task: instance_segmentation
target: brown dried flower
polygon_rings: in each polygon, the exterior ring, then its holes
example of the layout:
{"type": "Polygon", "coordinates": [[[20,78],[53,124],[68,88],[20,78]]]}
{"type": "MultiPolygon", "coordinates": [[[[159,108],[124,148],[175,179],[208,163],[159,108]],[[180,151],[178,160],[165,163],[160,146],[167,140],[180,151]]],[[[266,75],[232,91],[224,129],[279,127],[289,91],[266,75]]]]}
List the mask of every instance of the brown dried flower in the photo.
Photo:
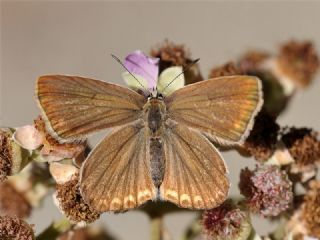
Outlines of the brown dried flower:
{"type": "Polygon", "coordinates": [[[314,75],[318,69],[320,64],[318,56],[314,47],[312,43],[308,41],[300,42],[292,40],[284,44],[281,48],[280,53],[278,57],[278,62],[281,69],[284,74],[285,74],[291,79],[300,87],[305,87],[309,85],[314,75]]]}
{"type": "Polygon", "coordinates": [[[263,109],[258,113],[255,119],[254,126],[244,144],[243,147],[250,155],[254,156],[257,161],[261,162],[266,161],[273,153],[275,149],[277,141],[277,137],[280,127],[276,122],[274,117],[273,117],[263,109]]]}
{"type": "Polygon", "coordinates": [[[247,239],[250,234],[251,230],[251,225],[250,221],[249,214],[241,210],[232,204],[232,203],[228,201],[216,208],[209,210],[204,211],[202,218],[202,228],[203,232],[207,239],[214,240],[243,240],[247,239]]]}
{"type": "Polygon", "coordinates": [[[239,185],[240,191],[246,198],[245,202],[248,207],[251,211],[255,213],[259,213],[266,217],[277,216],[282,212],[288,209],[292,201],[293,196],[292,189],[292,184],[289,179],[285,171],[281,171],[277,166],[269,165],[262,165],[260,166],[256,166],[256,170],[252,171],[246,168],[241,171],[240,177],[240,181],[239,185]]]}
{"type": "Polygon", "coordinates": [[[281,138],[283,142],[289,151],[289,152],[295,161],[295,164],[299,167],[316,164],[315,163],[320,161],[320,142],[318,139],[318,133],[313,131],[308,128],[297,128],[294,127],[290,128],[284,128],[282,132],[282,136],[281,138]]]}
{"type": "MultiPolygon", "coordinates": [[[[159,73],[160,73],[167,68],[174,66],[180,66],[185,67],[189,64],[193,62],[190,52],[187,50],[183,44],[176,44],[167,40],[164,41],[164,42],[156,47],[151,49],[150,55],[153,57],[160,58],[159,67],[159,73]]],[[[203,80],[200,71],[199,66],[197,63],[193,65],[184,73],[185,77],[185,81],[186,85],[197,82],[203,80]]]]}
{"type": "Polygon", "coordinates": [[[267,52],[263,51],[256,50],[252,50],[247,52],[242,56],[241,56],[238,62],[238,65],[242,72],[246,73],[250,73],[254,72],[259,71],[261,66],[264,62],[266,60],[269,58],[270,58],[270,56],[267,52]]]}
{"type": "Polygon", "coordinates": [[[7,131],[5,131],[1,129],[0,132],[0,182],[6,179],[7,176],[10,175],[12,166],[12,157],[13,159],[12,153],[12,149],[11,142],[10,138],[12,134],[11,134],[7,131]]]}
{"type": "Polygon", "coordinates": [[[0,131],[0,182],[6,179],[7,176],[15,174],[22,170],[27,164],[30,160],[28,151],[22,148],[12,139],[13,131],[7,128],[1,128],[0,131]]]}
{"type": "Polygon", "coordinates": [[[215,67],[210,71],[209,78],[213,78],[227,76],[238,75],[242,75],[245,73],[233,62],[227,62],[227,63],[221,66],[217,67],[215,67]]]}
{"type": "Polygon", "coordinates": [[[310,182],[310,189],[306,194],[304,198],[304,202],[302,206],[302,218],[307,231],[309,236],[320,238],[320,181],[318,180],[319,181],[314,181],[310,182]]]}
{"type": "Polygon", "coordinates": [[[80,193],[78,182],[79,180],[79,175],[75,174],[72,179],[64,183],[56,185],[56,195],[57,205],[70,221],[77,223],[78,222],[85,222],[89,223],[93,222],[99,218],[100,214],[94,210],[87,204],[84,201],[80,193]]]}
{"type": "Polygon", "coordinates": [[[29,216],[31,212],[32,208],[30,204],[22,193],[15,189],[15,187],[7,181],[0,183],[0,215],[3,215],[16,216],[20,218],[25,218],[29,216]]]}
{"type": "Polygon", "coordinates": [[[43,145],[43,146],[40,153],[45,156],[49,156],[54,160],[59,160],[65,158],[84,158],[84,153],[86,146],[86,142],[72,143],[60,143],[55,139],[47,132],[45,127],[45,123],[41,117],[40,115],[34,122],[35,128],[44,136],[43,145]]]}
{"type": "Polygon", "coordinates": [[[0,216],[0,239],[5,240],[34,240],[35,238],[34,233],[32,227],[24,221],[16,217],[2,216],[0,216]]]}
{"type": "Polygon", "coordinates": [[[163,63],[169,64],[165,66],[165,68],[161,67],[161,64],[160,67],[160,72],[164,69],[173,66],[183,66],[187,64],[187,63],[190,59],[190,52],[186,50],[184,45],[182,44],[176,44],[166,39],[163,43],[156,48],[152,48],[150,54],[153,58],[154,57],[160,58],[163,63]]]}

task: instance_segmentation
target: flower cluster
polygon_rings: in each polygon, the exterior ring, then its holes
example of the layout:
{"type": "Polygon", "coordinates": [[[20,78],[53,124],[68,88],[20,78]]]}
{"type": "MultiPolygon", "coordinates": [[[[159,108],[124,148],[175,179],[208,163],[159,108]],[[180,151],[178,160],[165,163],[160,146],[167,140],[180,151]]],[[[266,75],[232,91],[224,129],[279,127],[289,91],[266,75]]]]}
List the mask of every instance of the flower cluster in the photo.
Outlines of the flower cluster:
{"type": "MultiPolygon", "coordinates": [[[[263,87],[264,105],[256,117],[249,136],[241,146],[234,147],[243,157],[253,157],[258,163],[254,170],[247,168],[241,170],[239,187],[242,197],[231,198],[216,208],[203,211],[200,217],[195,220],[186,231],[184,239],[238,240],[255,239],[267,239],[280,240],[287,239],[320,238],[320,184],[317,174],[320,161],[320,140],[316,131],[308,128],[284,127],[277,124],[277,117],[282,114],[295,94],[311,84],[320,65],[318,56],[311,42],[290,41],[281,45],[275,53],[263,51],[251,50],[239,57],[219,66],[213,66],[207,79],[235,75],[247,75],[256,76],[261,79],[263,87]],[[283,223],[271,236],[259,237],[251,223],[251,217],[254,213],[270,220],[281,219],[283,223]]],[[[86,141],[62,143],[50,134],[42,117],[38,117],[32,124],[16,128],[0,128],[0,239],[13,239],[30,240],[35,239],[33,227],[22,220],[30,216],[33,209],[39,207],[42,200],[54,189],[53,198],[56,206],[66,218],[53,223],[36,238],[40,240],[47,239],[82,239],[86,240],[115,239],[103,229],[83,225],[96,221],[100,217],[99,213],[86,203],[79,190],[80,167],[90,151],[86,141]]],[[[151,49],[150,57],[137,50],[126,57],[123,64],[128,72],[124,72],[122,76],[128,87],[142,94],[150,94],[156,89],[166,96],[185,85],[202,81],[204,78],[200,71],[199,63],[195,63],[189,50],[183,45],[167,40],[151,49]],[[171,85],[171,81],[175,76],[179,76],[171,85]]],[[[182,210],[172,204],[168,203],[149,202],[139,210],[149,214],[152,224],[152,233],[162,235],[166,232],[161,222],[163,215],[182,210]]]]}
{"type": "Polygon", "coordinates": [[[0,239],[8,239],[31,240],[35,240],[34,232],[32,226],[29,225],[29,224],[22,220],[16,217],[2,216],[0,216],[0,239]]]}
{"type": "Polygon", "coordinates": [[[240,191],[246,198],[245,202],[250,210],[261,214],[266,217],[271,216],[276,216],[289,208],[292,201],[293,196],[292,189],[292,184],[288,178],[287,174],[279,169],[279,167],[270,165],[263,166],[256,166],[256,170],[252,171],[247,168],[241,171],[240,181],[239,185],[240,191]]]}
{"type": "Polygon", "coordinates": [[[251,232],[251,226],[249,214],[236,206],[229,201],[227,201],[215,209],[204,211],[201,224],[203,228],[203,233],[208,239],[215,240],[243,240],[247,239],[251,232]]]}

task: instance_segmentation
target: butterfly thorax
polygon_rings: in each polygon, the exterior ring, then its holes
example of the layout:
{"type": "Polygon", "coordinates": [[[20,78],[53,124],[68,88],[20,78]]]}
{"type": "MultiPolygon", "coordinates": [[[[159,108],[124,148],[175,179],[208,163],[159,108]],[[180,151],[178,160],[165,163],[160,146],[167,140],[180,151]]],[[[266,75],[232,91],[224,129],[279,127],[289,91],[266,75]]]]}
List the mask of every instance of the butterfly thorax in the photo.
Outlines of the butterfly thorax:
{"type": "Polygon", "coordinates": [[[163,129],[163,125],[165,120],[165,116],[166,108],[164,101],[162,99],[153,97],[149,99],[148,100],[144,107],[145,117],[145,121],[151,138],[159,138],[161,135],[163,129]]]}

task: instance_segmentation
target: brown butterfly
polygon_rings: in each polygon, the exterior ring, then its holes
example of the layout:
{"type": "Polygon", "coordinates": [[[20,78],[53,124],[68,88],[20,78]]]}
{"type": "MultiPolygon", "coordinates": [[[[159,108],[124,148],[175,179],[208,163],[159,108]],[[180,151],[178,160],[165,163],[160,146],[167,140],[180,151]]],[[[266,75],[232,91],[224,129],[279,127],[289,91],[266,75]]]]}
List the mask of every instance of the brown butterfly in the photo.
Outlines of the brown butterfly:
{"type": "Polygon", "coordinates": [[[165,97],[158,95],[147,97],[132,90],[113,84],[87,78],[71,76],[52,75],[40,77],[37,83],[36,95],[49,131],[60,142],[74,141],[102,129],[110,129],[106,136],[94,149],[81,167],[80,188],[83,197],[88,204],[98,211],[122,211],[135,208],[149,200],[159,199],[172,202],[181,207],[193,209],[208,209],[213,208],[224,202],[228,194],[229,184],[226,167],[221,156],[212,142],[222,145],[234,145],[243,143],[253,125],[254,118],[262,104],[262,93],[259,79],[249,76],[234,76],[211,79],[186,86],[165,97]]]}

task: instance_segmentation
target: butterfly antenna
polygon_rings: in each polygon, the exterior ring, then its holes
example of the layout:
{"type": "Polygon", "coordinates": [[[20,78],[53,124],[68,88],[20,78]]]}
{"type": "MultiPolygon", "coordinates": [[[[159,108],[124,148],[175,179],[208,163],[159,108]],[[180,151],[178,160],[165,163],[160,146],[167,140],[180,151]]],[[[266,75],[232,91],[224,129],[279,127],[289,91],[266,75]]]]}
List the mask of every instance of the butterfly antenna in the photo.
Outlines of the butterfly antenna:
{"type": "Polygon", "coordinates": [[[163,92],[181,75],[190,69],[190,67],[197,63],[200,59],[200,58],[197,59],[188,64],[183,71],[179,74],[172,80],[170,81],[162,91],[163,92]]]}
{"type": "Polygon", "coordinates": [[[131,73],[128,69],[121,61],[119,58],[112,54],[111,53],[112,58],[116,60],[131,76],[137,81],[142,88],[146,90],[150,93],[150,91],[144,86],[143,85],[134,75],[134,74],[131,73]]]}

